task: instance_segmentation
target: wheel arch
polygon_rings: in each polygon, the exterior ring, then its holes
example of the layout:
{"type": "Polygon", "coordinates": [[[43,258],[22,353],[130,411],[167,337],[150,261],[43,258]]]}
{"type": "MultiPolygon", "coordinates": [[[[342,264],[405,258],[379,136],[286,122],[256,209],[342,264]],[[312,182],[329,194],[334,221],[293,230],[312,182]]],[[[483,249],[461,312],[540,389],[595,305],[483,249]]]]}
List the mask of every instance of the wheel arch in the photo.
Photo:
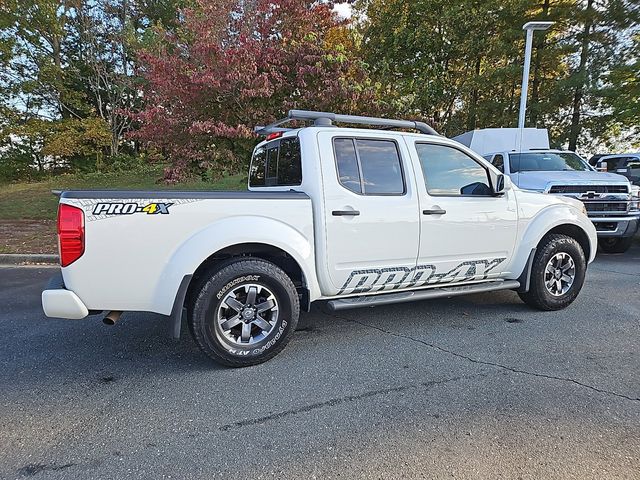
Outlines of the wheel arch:
{"type": "Polygon", "coordinates": [[[522,274],[527,267],[532,250],[536,249],[544,237],[549,234],[556,233],[564,234],[576,239],[585,253],[587,264],[594,259],[597,248],[597,233],[592,222],[575,208],[569,205],[556,203],[548,206],[538,211],[531,217],[521,219],[520,227],[522,232],[519,236],[516,246],[516,251],[510,267],[511,278],[520,279],[522,274]]]}
{"type": "Polygon", "coordinates": [[[562,234],[575,239],[581,247],[585,255],[587,262],[589,261],[591,254],[591,247],[588,234],[578,225],[569,223],[565,223],[554,227],[543,236],[538,243],[538,246],[546,236],[552,234],[562,234]]]}
{"type": "Polygon", "coordinates": [[[154,303],[157,307],[154,312],[172,316],[174,336],[179,335],[179,328],[175,325],[179,322],[190,291],[198,283],[194,279],[195,274],[202,275],[204,269],[215,266],[216,262],[237,256],[256,256],[273,262],[298,279],[308,292],[309,302],[320,296],[315,267],[315,258],[312,223],[302,232],[285,222],[261,216],[245,215],[233,217],[228,217],[210,224],[188,238],[174,250],[173,254],[167,259],[154,288],[154,303]],[[247,231],[251,232],[251,242],[247,242],[247,231]]]}
{"type": "Polygon", "coordinates": [[[267,243],[248,242],[230,245],[220,249],[209,256],[197,267],[187,289],[185,303],[189,304],[197,293],[198,287],[203,279],[208,277],[213,272],[236,260],[243,259],[260,259],[270,262],[282,269],[292,280],[301,297],[301,308],[308,311],[310,304],[310,294],[308,280],[303,269],[297,260],[289,253],[281,248],[267,243]]]}
{"type": "Polygon", "coordinates": [[[534,257],[536,252],[546,237],[552,234],[560,234],[565,235],[576,240],[585,254],[585,258],[588,264],[592,249],[588,234],[579,225],[568,223],[563,223],[553,227],[540,236],[539,240],[530,250],[525,264],[518,279],[520,281],[521,287],[516,291],[523,293],[529,292],[531,272],[534,257]]]}

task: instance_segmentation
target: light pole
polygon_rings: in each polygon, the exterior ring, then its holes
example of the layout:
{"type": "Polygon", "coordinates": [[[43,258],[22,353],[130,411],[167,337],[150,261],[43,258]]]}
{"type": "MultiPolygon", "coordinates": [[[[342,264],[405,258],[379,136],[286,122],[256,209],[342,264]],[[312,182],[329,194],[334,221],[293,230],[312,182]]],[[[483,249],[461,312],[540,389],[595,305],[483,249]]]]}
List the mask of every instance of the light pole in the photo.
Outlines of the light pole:
{"type": "Polygon", "coordinates": [[[525,124],[526,107],[528,88],[528,77],[529,77],[532,48],[533,32],[536,30],[546,30],[555,22],[547,21],[536,21],[532,22],[529,22],[523,25],[523,29],[526,33],[525,56],[522,83],[519,115],[518,128],[524,128],[525,124]]]}

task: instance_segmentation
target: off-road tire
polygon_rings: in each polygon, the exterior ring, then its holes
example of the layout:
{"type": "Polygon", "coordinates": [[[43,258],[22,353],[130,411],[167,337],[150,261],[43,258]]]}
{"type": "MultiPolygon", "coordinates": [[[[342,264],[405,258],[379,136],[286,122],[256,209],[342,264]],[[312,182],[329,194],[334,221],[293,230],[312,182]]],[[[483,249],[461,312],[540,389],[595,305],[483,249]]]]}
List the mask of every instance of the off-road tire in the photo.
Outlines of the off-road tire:
{"type": "Polygon", "coordinates": [[[579,293],[583,285],[586,272],[586,261],[585,254],[579,244],[574,238],[560,234],[551,234],[544,237],[539,244],[535,254],[532,266],[529,292],[518,292],[521,299],[528,305],[539,310],[550,311],[563,309],[572,303],[579,293]],[[545,285],[545,271],[548,263],[554,256],[560,252],[568,254],[573,260],[575,267],[575,275],[572,284],[566,293],[557,296],[552,294],[545,285]]]}
{"type": "Polygon", "coordinates": [[[598,244],[603,253],[611,254],[620,253],[624,253],[632,246],[633,242],[633,236],[629,237],[622,238],[618,237],[607,237],[599,239],[598,244]]]}
{"type": "Polygon", "coordinates": [[[224,264],[218,269],[205,276],[196,287],[196,291],[189,309],[189,328],[196,343],[205,354],[218,363],[230,367],[244,367],[259,364],[272,358],[284,349],[295,331],[300,311],[299,300],[294,284],[284,271],[277,266],[267,261],[259,259],[239,259],[224,264]],[[233,344],[216,330],[219,310],[228,293],[246,285],[259,285],[269,290],[277,300],[278,314],[273,330],[262,340],[257,343],[246,345],[233,344]]]}

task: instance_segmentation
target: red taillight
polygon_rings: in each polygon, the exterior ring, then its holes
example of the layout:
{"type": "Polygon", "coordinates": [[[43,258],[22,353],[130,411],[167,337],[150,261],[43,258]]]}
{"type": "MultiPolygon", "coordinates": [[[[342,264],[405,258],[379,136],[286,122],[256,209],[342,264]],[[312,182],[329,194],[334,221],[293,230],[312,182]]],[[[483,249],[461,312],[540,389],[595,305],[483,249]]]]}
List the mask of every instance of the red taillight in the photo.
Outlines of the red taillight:
{"type": "Polygon", "coordinates": [[[284,135],[282,134],[285,133],[281,131],[279,132],[275,132],[269,133],[266,137],[266,141],[269,141],[274,139],[279,138],[284,135]]]}
{"type": "Polygon", "coordinates": [[[66,267],[82,256],[84,252],[84,212],[79,208],[65,204],[60,204],[58,211],[58,220],[57,225],[60,261],[62,267],[66,267]]]}

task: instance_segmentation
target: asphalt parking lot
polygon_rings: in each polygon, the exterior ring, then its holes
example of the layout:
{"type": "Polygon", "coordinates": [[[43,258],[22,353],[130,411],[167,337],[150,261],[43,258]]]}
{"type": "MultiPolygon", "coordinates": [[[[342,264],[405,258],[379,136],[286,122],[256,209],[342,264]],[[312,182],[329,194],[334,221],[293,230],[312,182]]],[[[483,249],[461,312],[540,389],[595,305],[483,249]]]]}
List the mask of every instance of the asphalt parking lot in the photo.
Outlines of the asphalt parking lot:
{"type": "Polygon", "coordinates": [[[181,341],[170,340],[163,316],[127,313],[115,327],[104,327],[99,316],[80,321],[46,319],[41,312],[39,294],[53,268],[0,268],[0,478],[155,478],[561,478],[590,479],[640,478],[640,248],[638,244],[626,255],[600,256],[589,269],[586,287],[569,309],[547,314],[528,309],[512,291],[354,311],[331,316],[318,309],[304,316],[295,337],[282,354],[266,364],[239,370],[219,368],[201,354],[184,329],[181,341]]]}

